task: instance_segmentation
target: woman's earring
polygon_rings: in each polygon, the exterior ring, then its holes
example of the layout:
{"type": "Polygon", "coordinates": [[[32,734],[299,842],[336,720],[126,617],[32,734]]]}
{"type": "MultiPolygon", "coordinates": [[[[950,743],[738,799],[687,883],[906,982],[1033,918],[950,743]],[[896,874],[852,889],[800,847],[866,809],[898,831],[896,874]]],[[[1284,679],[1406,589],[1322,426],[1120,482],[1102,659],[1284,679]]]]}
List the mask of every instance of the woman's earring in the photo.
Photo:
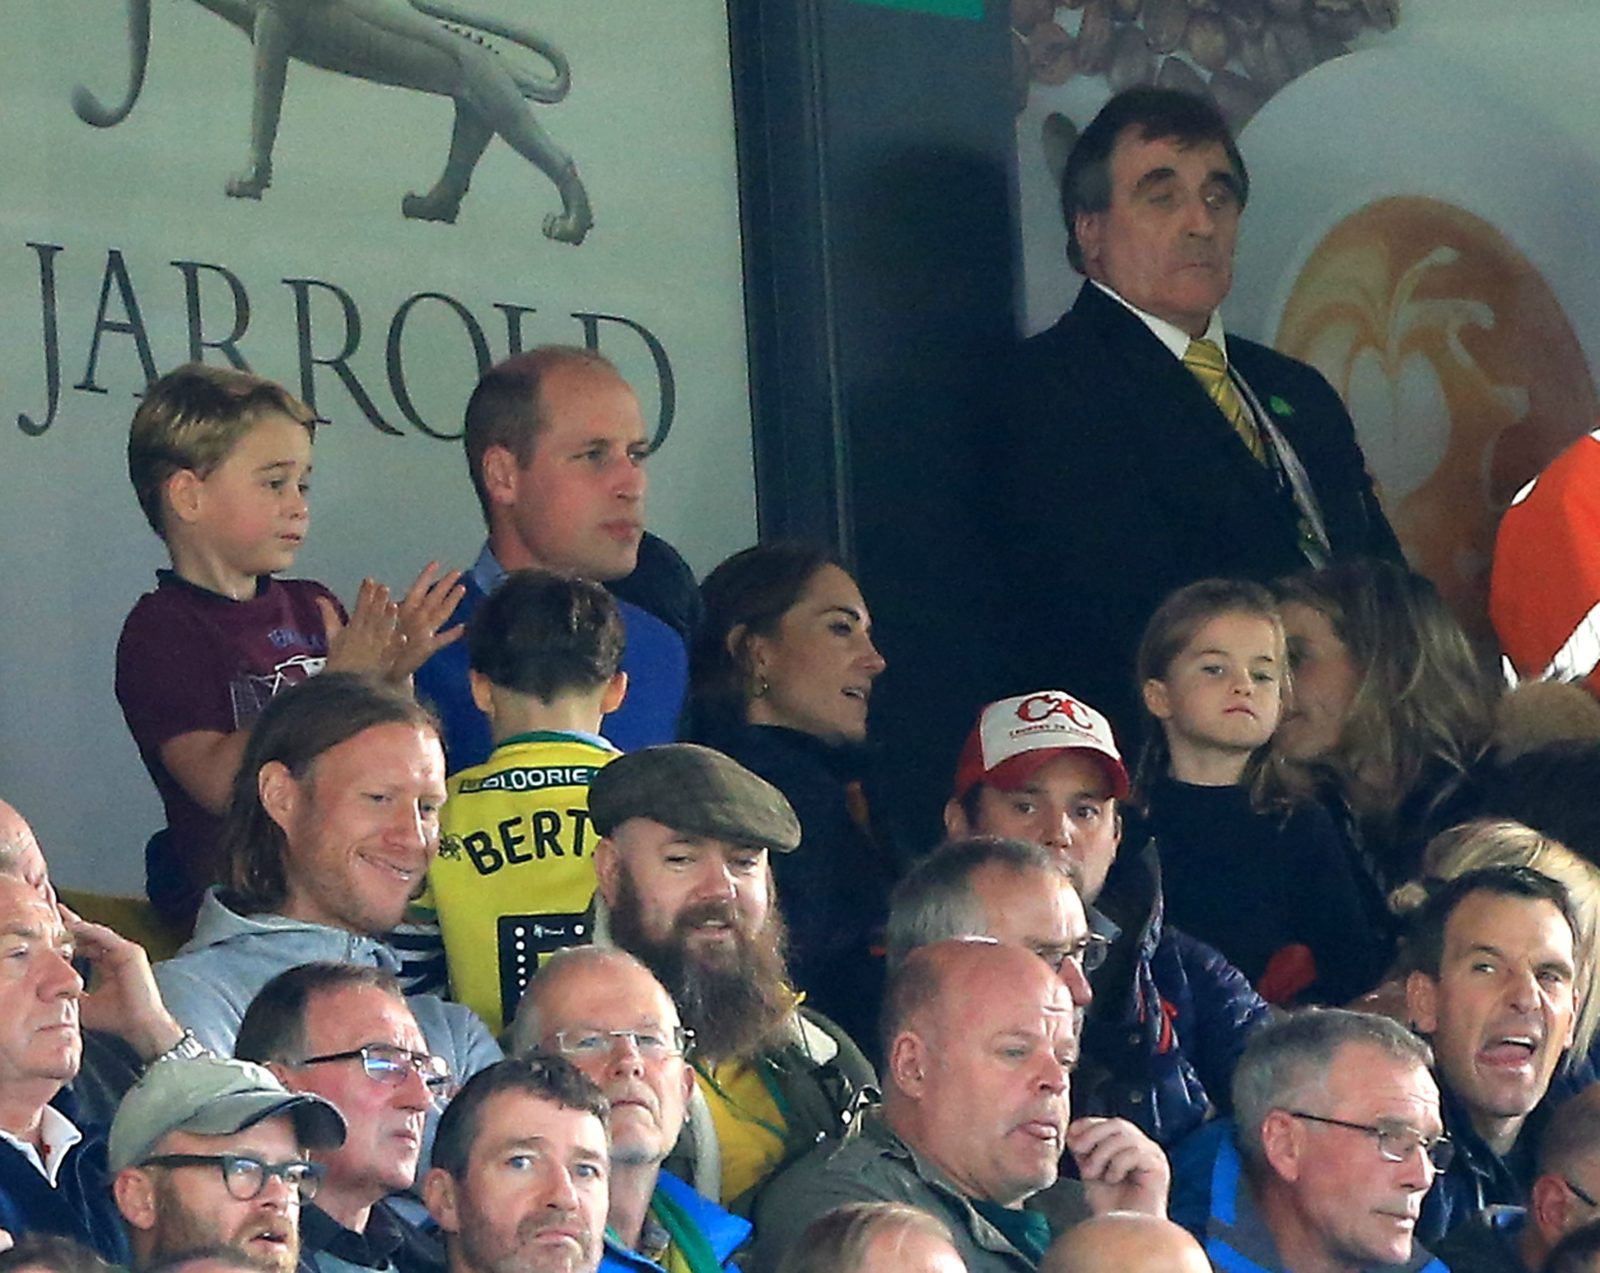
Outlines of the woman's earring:
{"type": "Polygon", "coordinates": [[[770,689],[770,684],[764,676],[757,674],[756,681],[753,692],[753,697],[758,699],[764,697],[770,689]]]}

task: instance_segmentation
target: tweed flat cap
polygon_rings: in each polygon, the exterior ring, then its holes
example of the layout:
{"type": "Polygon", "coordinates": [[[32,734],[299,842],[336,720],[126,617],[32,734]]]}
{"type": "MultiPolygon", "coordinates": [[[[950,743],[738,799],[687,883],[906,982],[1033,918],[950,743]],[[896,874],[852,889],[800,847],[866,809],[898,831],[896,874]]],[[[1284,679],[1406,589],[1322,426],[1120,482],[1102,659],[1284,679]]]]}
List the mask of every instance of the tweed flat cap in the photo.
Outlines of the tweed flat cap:
{"type": "Polygon", "coordinates": [[[732,843],[759,845],[778,852],[792,852],[800,843],[800,824],[786,797],[775,787],[719,751],[695,744],[668,744],[626,753],[602,768],[591,781],[588,799],[590,817],[600,835],[610,835],[616,827],[634,816],[648,818],[680,832],[710,837],[732,843]]]}

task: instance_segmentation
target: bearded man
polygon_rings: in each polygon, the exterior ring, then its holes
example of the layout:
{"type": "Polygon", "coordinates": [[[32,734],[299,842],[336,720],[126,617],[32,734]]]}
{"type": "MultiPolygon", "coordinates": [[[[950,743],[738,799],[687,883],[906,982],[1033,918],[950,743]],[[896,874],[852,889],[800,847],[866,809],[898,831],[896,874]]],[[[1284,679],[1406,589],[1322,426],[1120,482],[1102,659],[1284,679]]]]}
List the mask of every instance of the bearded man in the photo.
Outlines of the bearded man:
{"type": "Polygon", "coordinates": [[[783,931],[767,856],[799,847],[800,827],[791,806],[777,789],[719,752],[688,743],[629,752],[598,772],[590,787],[589,810],[600,840],[595,849],[601,932],[607,941],[639,958],[670,992],[695,1040],[694,1085],[683,1135],[665,1167],[738,1215],[747,1216],[763,1183],[825,1135],[841,1132],[876,1077],[860,1050],[834,1023],[799,1005],[786,974],[783,931]]]}

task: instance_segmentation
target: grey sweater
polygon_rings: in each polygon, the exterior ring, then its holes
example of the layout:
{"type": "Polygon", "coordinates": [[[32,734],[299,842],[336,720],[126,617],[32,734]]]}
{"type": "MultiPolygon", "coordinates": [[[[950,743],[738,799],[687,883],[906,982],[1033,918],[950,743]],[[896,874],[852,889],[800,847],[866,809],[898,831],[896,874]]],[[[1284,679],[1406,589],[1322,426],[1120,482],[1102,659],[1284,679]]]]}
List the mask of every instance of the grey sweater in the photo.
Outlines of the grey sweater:
{"type": "MultiPolygon", "coordinates": [[[[271,914],[241,916],[220,902],[214,889],[204,895],[193,936],[173,958],[155,965],[155,976],[164,1001],[175,1018],[217,1055],[231,1056],[242,1015],[260,988],[276,974],[304,963],[319,961],[355,963],[398,971],[399,959],[389,947],[375,938],[271,914]]],[[[407,999],[431,1051],[444,1058],[459,1081],[465,1079],[503,1056],[486,1024],[464,1005],[445,1002],[433,995],[416,994],[407,999]]]]}

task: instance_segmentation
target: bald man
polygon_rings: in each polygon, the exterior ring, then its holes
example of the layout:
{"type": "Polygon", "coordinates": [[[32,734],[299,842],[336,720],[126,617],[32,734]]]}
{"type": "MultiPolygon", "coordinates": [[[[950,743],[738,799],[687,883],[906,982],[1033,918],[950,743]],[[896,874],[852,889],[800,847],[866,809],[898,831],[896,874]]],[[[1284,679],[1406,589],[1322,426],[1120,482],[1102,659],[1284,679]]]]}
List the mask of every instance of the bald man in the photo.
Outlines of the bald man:
{"type": "MultiPolygon", "coordinates": [[[[86,922],[63,906],[59,912],[81,960],[87,958],[97,971],[94,991],[81,997],[82,1055],[77,1077],[71,1084],[74,1118],[84,1125],[108,1126],[122,1097],[152,1060],[176,1048],[188,1056],[200,1050],[169,1014],[160,998],[145,950],[106,927],[86,922]]],[[[16,879],[55,912],[59,904],[42,850],[30,824],[14,806],[0,798],[0,878],[16,879]]]]}
{"type": "Polygon", "coordinates": [[[1167,1219],[1135,1212],[1111,1212],[1085,1221],[1067,1230],[1049,1249],[1039,1266],[1039,1273],[1210,1273],[1212,1267],[1195,1239],[1180,1226],[1167,1219]]]}
{"type": "Polygon", "coordinates": [[[1137,1209],[1164,1215],[1169,1170],[1160,1149],[1133,1126],[1119,1119],[1069,1119],[1070,1074],[1079,1053],[1070,988],[1032,950],[979,937],[936,942],[913,951],[892,974],[884,1006],[884,1104],[858,1118],[843,1138],[826,1143],[772,1182],[758,1206],[755,1246],[741,1265],[752,1273],[769,1273],[814,1218],[843,1202],[883,1200],[908,1203],[945,1220],[971,1273],[1032,1273],[1054,1235],[1051,1220],[1023,1204],[1055,1183],[1063,1154],[1073,1157],[1082,1183],[1073,1222],[1090,1212],[1137,1209]]]}
{"type": "Polygon", "coordinates": [[[16,808],[0,798],[0,873],[19,877],[53,904],[56,898],[49,881],[45,859],[32,828],[16,808]]]}

